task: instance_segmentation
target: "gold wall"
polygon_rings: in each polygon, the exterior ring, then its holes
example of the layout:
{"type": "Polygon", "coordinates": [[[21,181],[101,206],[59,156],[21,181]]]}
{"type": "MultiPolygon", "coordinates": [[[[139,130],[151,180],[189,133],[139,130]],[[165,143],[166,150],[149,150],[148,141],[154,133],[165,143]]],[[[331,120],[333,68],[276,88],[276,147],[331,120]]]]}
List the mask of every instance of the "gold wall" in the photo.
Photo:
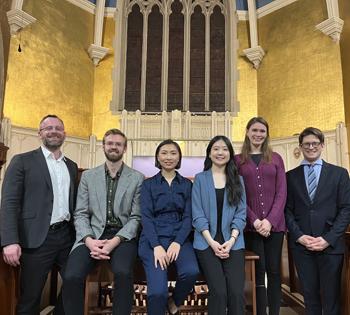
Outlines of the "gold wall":
{"type": "Polygon", "coordinates": [[[98,139],[102,139],[103,136],[106,130],[113,128],[119,128],[119,115],[113,115],[110,109],[110,102],[112,98],[113,81],[112,80],[112,70],[114,66],[113,43],[113,39],[115,32],[115,23],[113,18],[104,18],[104,36],[102,45],[107,48],[109,48],[109,53],[100,63],[96,68],[95,73],[94,98],[93,99],[93,119],[92,134],[96,135],[98,139]]]}
{"type": "Polygon", "coordinates": [[[9,51],[10,35],[10,31],[7,17],[6,12],[10,11],[11,5],[11,0],[2,0],[0,3],[0,61],[0,116],[0,120],[3,116],[3,105],[4,95],[6,84],[7,68],[9,51]]]}
{"type": "Polygon", "coordinates": [[[238,22],[238,34],[239,44],[238,59],[239,81],[237,82],[238,98],[240,105],[240,110],[237,117],[233,117],[233,141],[242,141],[244,138],[247,121],[252,117],[257,115],[258,108],[257,89],[257,73],[250,62],[243,54],[243,49],[249,48],[249,24],[245,21],[238,22]]]}
{"type": "Polygon", "coordinates": [[[345,120],[348,132],[349,146],[349,152],[350,150],[350,0],[339,0],[340,18],[344,19],[344,26],[340,41],[341,55],[343,78],[343,86],[345,109],[345,120]]]}
{"type": "MultiPolygon", "coordinates": [[[[115,30],[113,18],[104,18],[104,29],[103,46],[111,50],[95,69],[87,53],[88,46],[93,42],[94,16],[66,1],[58,0],[45,1],[25,0],[24,10],[38,19],[33,25],[23,30],[17,38],[12,38],[10,49],[8,76],[4,107],[4,115],[10,118],[14,125],[36,128],[41,117],[48,113],[56,113],[64,119],[69,135],[87,137],[94,133],[100,140],[106,130],[113,127],[119,127],[118,116],[112,114],[109,104],[112,98],[112,71],[114,60],[112,43],[115,30]],[[16,48],[21,40],[22,52],[18,53],[16,48]]],[[[242,50],[249,47],[249,29],[247,21],[239,21],[238,26],[239,49],[238,66],[240,77],[238,84],[238,100],[240,104],[240,110],[237,116],[233,118],[233,140],[238,141],[243,139],[245,126],[249,118],[258,114],[263,116],[271,123],[271,137],[288,136],[298,132],[307,125],[313,125],[325,130],[334,129],[337,122],[345,120],[340,48],[331,39],[315,29],[316,25],[327,18],[325,0],[300,0],[258,20],[259,41],[266,53],[259,70],[255,70],[243,54],[242,50]]],[[[343,67],[349,67],[349,61],[344,57],[343,67]]],[[[343,45],[345,51],[349,53],[349,46],[343,45]]],[[[350,108],[347,104],[348,114],[350,108]]]]}
{"type": "Polygon", "coordinates": [[[269,121],[271,128],[271,137],[278,137],[289,136],[299,132],[309,124],[324,130],[335,129],[337,122],[345,120],[342,79],[341,58],[339,45],[333,42],[331,38],[316,30],[314,26],[327,19],[326,0],[299,0],[273,13],[259,19],[258,24],[260,45],[265,49],[266,55],[258,72],[258,113],[269,121]]]}
{"type": "Polygon", "coordinates": [[[93,41],[93,15],[66,1],[58,0],[44,1],[28,0],[24,2],[23,10],[37,19],[35,23],[21,31],[17,37],[11,39],[7,82],[4,105],[4,116],[11,119],[12,124],[25,127],[37,128],[39,120],[47,114],[52,113],[59,115],[64,120],[68,134],[76,136],[87,137],[91,134],[92,124],[92,113],[94,78],[94,68],[87,52],[88,47],[93,41]],[[20,41],[23,52],[16,51],[20,41]]]}

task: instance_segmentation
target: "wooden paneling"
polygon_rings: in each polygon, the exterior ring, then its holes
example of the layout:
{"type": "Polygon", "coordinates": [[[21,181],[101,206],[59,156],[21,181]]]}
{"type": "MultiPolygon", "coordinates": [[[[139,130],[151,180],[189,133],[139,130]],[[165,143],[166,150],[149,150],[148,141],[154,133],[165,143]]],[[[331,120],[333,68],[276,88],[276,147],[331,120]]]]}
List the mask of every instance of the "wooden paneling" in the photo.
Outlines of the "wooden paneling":
{"type": "Polygon", "coordinates": [[[18,287],[18,278],[19,268],[13,268],[6,264],[3,259],[1,254],[0,261],[0,313],[8,315],[15,315],[15,310],[17,302],[19,285],[18,287]]]}
{"type": "Polygon", "coordinates": [[[346,250],[345,254],[343,271],[342,278],[342,314],[350,314],[350,229],[347,233],[346,231],[345,239],[346,243],[346,250]]]}

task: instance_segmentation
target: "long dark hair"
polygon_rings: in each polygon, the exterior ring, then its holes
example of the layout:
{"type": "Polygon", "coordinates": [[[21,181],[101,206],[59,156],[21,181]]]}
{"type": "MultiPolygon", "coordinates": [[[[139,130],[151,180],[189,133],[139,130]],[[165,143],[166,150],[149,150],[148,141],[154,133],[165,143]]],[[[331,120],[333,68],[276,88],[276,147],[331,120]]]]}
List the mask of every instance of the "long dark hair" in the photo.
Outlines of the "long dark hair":
{"type": "MultiPolygon", "coordinates": [[[[266,162],[271,162],[272,156],[272,150],[269,144],[269,126],[267,122],[264,118],[260,117],[252,117],[248,122],[246,128],[246,132],[249,132],[248,131],[252,125],[256,123],[260,123],[266,127],[266,137],[261,147],[262,159],[266,162]]],[[[246,162],[250,158],[251,144],[247,135],[246,133],[245,138],[242,146],[241,157],[241,162],[242,164],[246,162]]]]}
{"type": "Polygon", "coordinates": [[[218,135],[211,139],[207,147],[206,152],[206,157],[204,163],[204,170],[209,170],[212,166],[212,160],[210,159],[210,155],[212,147],[217,141],[222,140],[226,145],[229,151],[230,155],[229,161],[226,165],[225,169],[226,179],[226,184],[225,188],[227,189],[228,204],[235,206],[240,202],[242,195],[242,187],[237,168],[234,161],[234,151],[231,142],[227,137],[222,135],[218,135]]]}

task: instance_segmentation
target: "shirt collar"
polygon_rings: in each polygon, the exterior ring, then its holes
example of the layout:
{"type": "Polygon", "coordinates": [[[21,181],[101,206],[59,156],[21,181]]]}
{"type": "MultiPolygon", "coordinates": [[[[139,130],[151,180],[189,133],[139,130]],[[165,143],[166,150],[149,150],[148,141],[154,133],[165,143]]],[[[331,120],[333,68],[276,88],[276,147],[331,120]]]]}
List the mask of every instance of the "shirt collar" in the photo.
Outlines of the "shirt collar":
{"type": "MultiPolygon", "coordinates": [[[[313,163],[311,164],[314,165],[318,165],[322,166],[323,164],[323,160],[320,158],[313,163]]],[[[304,159],[301,163],[301,165],[305,165],[309,166],[311,163],[308,161],[304,159]]]]}
{"type": "MultiPolygon", "coordinates": [[[[165,182],[163,181],[167,181],[166,180],[162,174],[161,171],[156,174],[156,180],[160,183],[165,182]]],[[[180,183],[181,179],[181,176],[176,170],[175,175],[175,176],[173,180],[174,180],[179,183],[180,183]]]]}
{"type": "MultiPolygon", "coordinates": [[[[121,175],[123,169],[124,163],[122,163],[114,178],[119,178],[121,175]]],[[[111,175],[106,163],[105,164],[105,173],[106,175],[111,177],[112,179],[113,177],[111,175]]]]}
{"type": "MultiPolygon", "coordinates": [[[[43,154],[45,158],[46,159],[51,158],[56,160],[54,156],[54,154],[46,148],[46,147],[42,145],[41,148],[43,154]]],[[[57,160],[58,161],[64,160],[65,161],[66,159],[62,152],[60,152],[60,156],[57,160]]]]}

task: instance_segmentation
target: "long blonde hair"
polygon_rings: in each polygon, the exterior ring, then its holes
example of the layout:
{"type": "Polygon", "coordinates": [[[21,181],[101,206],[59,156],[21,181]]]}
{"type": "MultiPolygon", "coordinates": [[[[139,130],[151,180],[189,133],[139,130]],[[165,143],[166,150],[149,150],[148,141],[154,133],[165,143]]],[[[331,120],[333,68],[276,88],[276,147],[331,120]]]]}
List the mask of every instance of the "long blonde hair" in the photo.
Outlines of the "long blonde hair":
{"type": "MultiPolygon", "coordinates": [[[[261,147],[262,156],[262,160],[266,162],[271,162],[272,156],[272,152],[273,152],[269,144],[269,127],[267,122],[264,118],[260,117],[252,117],[248,122],[246,128],[246,132],[249,130],[252,125],[256,123],[260,123],[264,125],[266,127],[267,135],[261,147]]],[[[246,133],[242,148],[241,155],[241,164],[243,164],[248,160],[250,159],[251,145],[250,141],[246,133]]]]}

